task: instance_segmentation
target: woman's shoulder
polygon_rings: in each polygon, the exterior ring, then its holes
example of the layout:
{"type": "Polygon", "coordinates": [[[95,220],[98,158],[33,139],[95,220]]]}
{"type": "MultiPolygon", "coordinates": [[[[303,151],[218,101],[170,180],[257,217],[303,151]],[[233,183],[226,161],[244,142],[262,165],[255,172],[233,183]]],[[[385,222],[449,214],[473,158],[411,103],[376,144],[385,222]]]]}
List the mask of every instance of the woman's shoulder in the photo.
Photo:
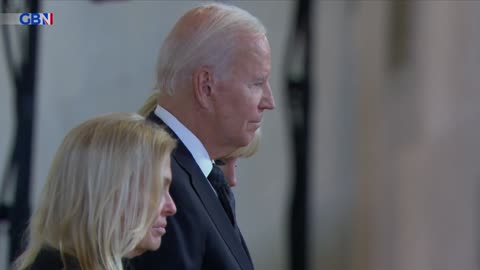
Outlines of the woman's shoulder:
{"type": "Polygon", "coordinates": [[[75,259],[67,255],[67,257],[64,256],[65,264],[60,253],[57,249],[46,247],[47,248],[42,248],[34,262],[31,266],[30,270],[81,270],[77,263],[75,259]]]}

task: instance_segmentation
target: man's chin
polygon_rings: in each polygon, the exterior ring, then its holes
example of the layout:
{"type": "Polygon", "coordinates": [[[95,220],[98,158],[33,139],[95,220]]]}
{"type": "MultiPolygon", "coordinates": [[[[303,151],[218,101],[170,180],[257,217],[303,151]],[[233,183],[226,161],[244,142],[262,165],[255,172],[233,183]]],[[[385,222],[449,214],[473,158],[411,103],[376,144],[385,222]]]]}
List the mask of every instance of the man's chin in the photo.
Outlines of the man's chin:
{"type": "Polygon", "coordinates": [[[253,132],[254,132],[261,127],[261,122],[250,122],[249,125],[249,129],[253,130],[253,132]]]}
{"type": "Polygon", "coordinates": [[[240,146],[239,145],[239,149],[240,147],[244,147],[250,144],[253,140],[255,136],[255,132],[249,132],[248,135],[244,136],[244,137],[240,146]]]}

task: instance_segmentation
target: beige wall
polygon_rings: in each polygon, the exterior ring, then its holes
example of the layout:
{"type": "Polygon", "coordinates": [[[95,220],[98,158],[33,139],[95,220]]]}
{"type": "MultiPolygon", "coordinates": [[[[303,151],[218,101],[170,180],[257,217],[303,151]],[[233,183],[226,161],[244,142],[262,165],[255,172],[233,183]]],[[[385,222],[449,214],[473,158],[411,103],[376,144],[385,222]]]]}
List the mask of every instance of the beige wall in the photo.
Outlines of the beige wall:
{"type": "Polygon", "coordinates": [[[360,187],[355,210],[355,236],[354,263],[352,269],[396,269],[400,270],[455,269],[477,270],[479,266],[479,205],[480,160],[478,143],[480,110],[477,104],[480,100],[478,69],[480,64],[479,33],[473,26],[479,24],[480,4],[474,1],[413,1],[406,9],[406,53],[403,65],[393,67],[389,61],[392,47],[392,8],[399,8],[386,3],[378,13],[373,13],[373,3],[367,1],[361,4],[368,7],[370,15],[359,27],[382,30],[369,35],[367,31],[362,32],[363,42],[369,44],[361,50],[363,57],[360,61],[364,73],[359,90],[362,96],[359,144],[363,150],[357,158],[362,170],[359,176],[360,187]],[[371,61],[379,56],[381,61],[371,61]]]}

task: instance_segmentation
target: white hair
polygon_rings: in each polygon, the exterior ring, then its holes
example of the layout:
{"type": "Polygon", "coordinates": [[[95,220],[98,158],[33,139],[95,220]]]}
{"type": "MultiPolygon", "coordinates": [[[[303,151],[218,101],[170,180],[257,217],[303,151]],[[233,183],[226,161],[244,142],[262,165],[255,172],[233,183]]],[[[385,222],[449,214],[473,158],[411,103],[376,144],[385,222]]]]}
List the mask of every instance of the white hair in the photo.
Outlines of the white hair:
{"type": "MultiPolygon", "coordinates": [[[[240,48],[243,45],[238,43],[240,35],[247,35],[253,37],[260,37],[266,35],[266,30],[263,24],[255,17],[246,11],[235,6],[219,3],[209,3],[198,6],[189,11],[181,17],[165,40],[160,50],[157,65],[157,82],[155,88],[163,93],[173,95],[179,84],[190,80],[193,70],[199,66],[208,66],[214,69],[214,76],[219,76],[224,77],[229,73],[227,67],[236,49],[240,48]],[[179,28],[185,25],[185,21],[200,16],[206,17],[202,20],[197,20],[198,24],[189,26],[188,34],[179,35],[179,28]]],[[[214,79],[221,79],[217,77],[214,79]]]]}

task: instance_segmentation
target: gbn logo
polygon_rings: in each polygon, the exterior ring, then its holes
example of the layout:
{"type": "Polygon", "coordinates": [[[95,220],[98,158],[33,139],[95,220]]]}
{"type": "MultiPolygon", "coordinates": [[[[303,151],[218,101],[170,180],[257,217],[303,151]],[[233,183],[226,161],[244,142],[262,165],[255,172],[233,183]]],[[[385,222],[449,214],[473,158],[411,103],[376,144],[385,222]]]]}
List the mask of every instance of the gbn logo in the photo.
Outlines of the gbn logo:
{"type": "Polygon", "coordinates": [[[21,13],[19,16],[19,20],[22,25],[53,25],[53,13],[21,13]]]}

